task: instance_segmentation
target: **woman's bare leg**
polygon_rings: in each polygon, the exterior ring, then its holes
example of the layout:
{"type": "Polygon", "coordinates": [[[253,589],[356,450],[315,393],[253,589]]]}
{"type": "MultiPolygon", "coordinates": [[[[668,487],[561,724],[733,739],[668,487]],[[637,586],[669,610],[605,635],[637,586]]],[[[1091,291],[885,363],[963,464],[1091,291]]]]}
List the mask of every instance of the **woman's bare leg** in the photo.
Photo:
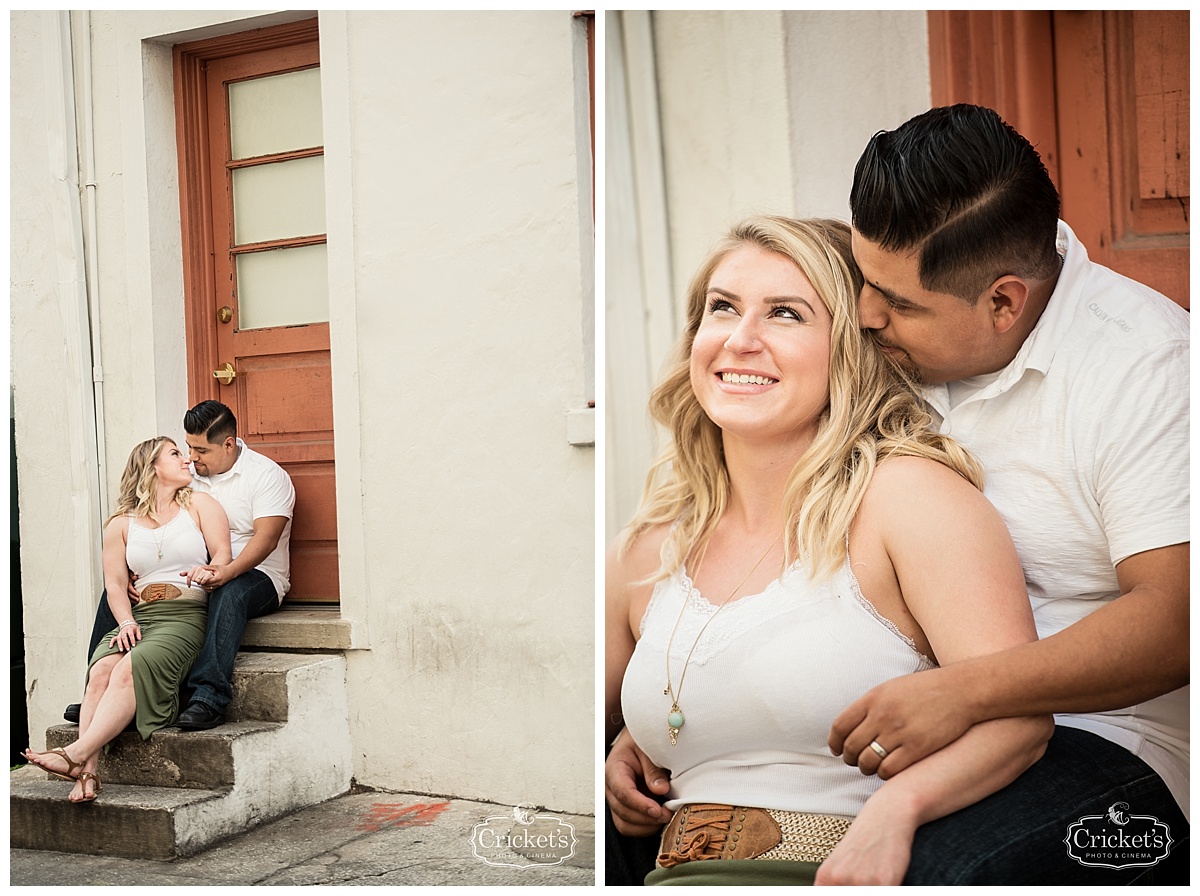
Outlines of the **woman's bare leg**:
{"type": "Polygon", "coordinates": [[[118,654],[114,654],[102,658],[94,663],[89,671],[85,689],[85,694],[80,710],[79,730],[81,735],[87,730],[97,707],[107,687],[112,670],[123,657],[118,654]]]}
{"type": "MultiPolygon", "coordinates": [[[[134,716],[136,709],[136,698],[133,686],[130,656],[111,655],[96,662],[90,672],[80,717],[80,737],[63,749],[73,762],[80,763],[81,767],[73,769],[76,776],[84,772],[96,772],[99,750],[119,734],[134,716]]],[[[37,766],[58,774],[68,774],[72,767],[57,753],[49,752],[39,753],[27,752],[26,756],[37,766]]],[[[75,803],[95,791],[94,781],[77,782],[68,798],[75,803]]]]}
{"type": "MultiPolygon", "coordinates": [[[[83,703],[80,710],[79,730],[81,738],[89,729],[99,703],[108,687],[112,670],[122,660],[122,655],[111,655],[96,662],[90,669],[83,703]]],[[[67,798],[73,802],[87,801],[95,796],[97,785],[95,779],[83,779],[83,772],[95,774],[97,770],[99,753],[97,752],[84,760],[80,777],[67,798]]]]}
{"type": "MultiPolygon", "coordinates": [[[[127,654],[117,658],[108,674],[106,684],[85,724],[84,707],[81,707],[80,736],[67,750],[74,760],[84,762],[97,756],[101,748],[122,732],[136,714],[136,697],[133,684],[131,658],[127,654]]],[[[90,697],[92,688],[90,680],[85,700],[90,697]]],[[[101,660],[93,668],[100,664],[101,660]]]]}

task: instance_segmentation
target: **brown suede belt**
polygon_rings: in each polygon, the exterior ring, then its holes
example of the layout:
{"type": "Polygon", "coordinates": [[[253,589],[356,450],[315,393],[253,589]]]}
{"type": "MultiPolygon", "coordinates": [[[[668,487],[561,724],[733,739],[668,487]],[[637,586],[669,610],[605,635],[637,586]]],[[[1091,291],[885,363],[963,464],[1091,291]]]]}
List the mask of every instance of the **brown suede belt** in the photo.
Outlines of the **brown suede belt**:
{"type": "Polygon", "coordinates": [[[826,859],[848,829],[853,819],[835,816],[715,804],[688,804],[677,810],[664,831],[657,865],[665,869],[689,861],[716,859],[755,859],[820,862],[826,859]]]}
{"type": "Polygon", "coordinates": [[[139,594],[140,603],[147,604],[163,600],[172,600],[182,598],[196,600],[203,603],[207,603],[207,595],[203,590],[198,588],[182,589],[174,585],[166,583],[152,583],[144,587],[139,594]]]}

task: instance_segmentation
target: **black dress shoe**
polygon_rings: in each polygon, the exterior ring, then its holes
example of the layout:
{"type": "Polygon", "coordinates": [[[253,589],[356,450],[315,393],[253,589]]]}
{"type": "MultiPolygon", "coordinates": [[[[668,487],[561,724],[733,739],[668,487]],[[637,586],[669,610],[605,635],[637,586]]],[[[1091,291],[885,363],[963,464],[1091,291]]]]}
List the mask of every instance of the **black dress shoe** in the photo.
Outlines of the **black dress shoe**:
{"type": "Polygon", "coordinates": [[[224,714],[215,710],[200,702],[193,702],[180,715],[175,724],[179,728],[186,730],[207,730],[218,726],[224,723],[224,714]]]}
{"type": "Polygon", "coordinates": [[[81,704],[69,704],[63,715],[64,719],[68,722],[78,724],[80,719],[81,704]]]}

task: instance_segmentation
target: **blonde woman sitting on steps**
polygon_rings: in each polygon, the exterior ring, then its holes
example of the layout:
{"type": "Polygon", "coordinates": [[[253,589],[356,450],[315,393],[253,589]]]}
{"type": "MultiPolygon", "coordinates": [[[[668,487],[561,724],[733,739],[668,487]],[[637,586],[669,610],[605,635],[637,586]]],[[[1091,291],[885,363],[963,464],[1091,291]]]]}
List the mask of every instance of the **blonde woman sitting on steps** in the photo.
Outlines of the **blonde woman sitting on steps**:
{"type": "Polygon", "coordinates": [[[76,782],[68,797],[74,803],[92,802],[103,789],[97,771],[99,752],[133,720],[142,739],[174,722],[179,712],[179,691],[205,639],[207,610],[206,563],[227,563],[231,560],[230,528],[221,504],[208,495],[192,492],[189,459],[170,438],[156,437],[134,447],[122,476],[117,507],[104,526],[103,565],[107,599],[119,626],[101,641],[91,659],[79,724],[79,737],[65,747],[43,752],[25,751],[26,759],[54,776],[76,782]],[[130,572],[134,573],[139,600],[133,605],[128,593],[130,572]]]}

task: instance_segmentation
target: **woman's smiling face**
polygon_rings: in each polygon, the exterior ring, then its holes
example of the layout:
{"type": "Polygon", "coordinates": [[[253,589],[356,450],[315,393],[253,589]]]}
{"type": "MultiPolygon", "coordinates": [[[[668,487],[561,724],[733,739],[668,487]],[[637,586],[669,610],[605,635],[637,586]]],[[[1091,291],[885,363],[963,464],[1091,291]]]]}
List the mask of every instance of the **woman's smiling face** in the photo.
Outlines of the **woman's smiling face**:
{"type": "Polygon", "coordinates": [[[168,440],[164,442],[154,463],[159,483],[168,486],[183,487],[191,484],[192,478],[188,457],[184,455],[174,443],[168,440]]]}
{"type": "Polygon", "coordinates": [[[713,271],[706,294],[706,307],[692,345],[690,370],[691,386],[701,406],[726,437],[733,436],[752,441],[796,440],[802,451],[815,435],[819,418],[828,403],[832,316],[800,269],[785,256],[753,244],[744,244],[729,252],[713,271]]]}

